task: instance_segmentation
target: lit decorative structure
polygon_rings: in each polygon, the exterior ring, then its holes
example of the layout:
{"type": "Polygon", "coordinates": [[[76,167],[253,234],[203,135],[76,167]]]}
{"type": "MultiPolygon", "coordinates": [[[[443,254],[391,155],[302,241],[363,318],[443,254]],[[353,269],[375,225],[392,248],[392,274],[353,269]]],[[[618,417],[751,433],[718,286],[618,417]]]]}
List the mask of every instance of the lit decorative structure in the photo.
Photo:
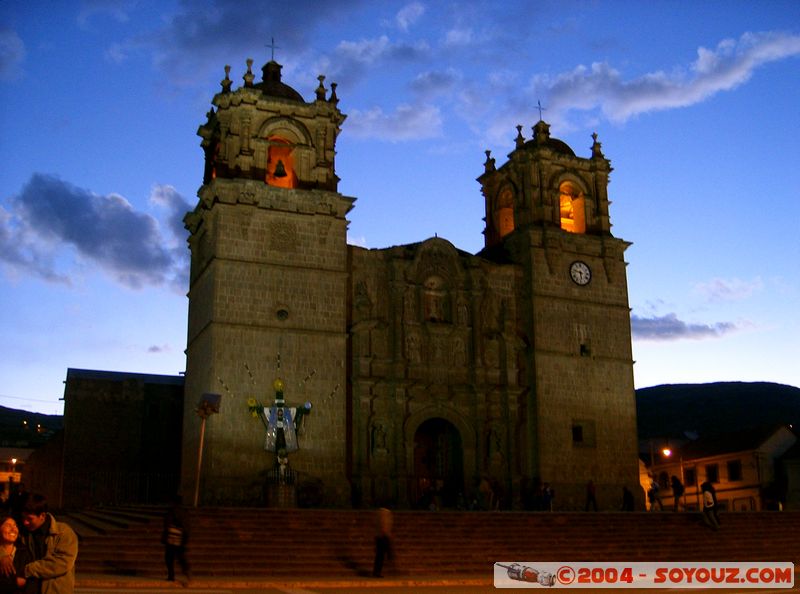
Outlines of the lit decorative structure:
{"type": "Polygon", "coordinates": [[[309,414],[312,408],[311,402],[307,402],[301,407],[286,407],[284,397],[284,382],[278,377],[272,384],[275,391],[275,400],[273,406],[267,408],[251,397],[248,401],[248,406],[252,416],[260,418],[266,429],[265,450],[278,453],[282,450],[286,453],[297,451],[299,447],[297,441],[297,431],[301,424],[303,416],[309,414]]]}

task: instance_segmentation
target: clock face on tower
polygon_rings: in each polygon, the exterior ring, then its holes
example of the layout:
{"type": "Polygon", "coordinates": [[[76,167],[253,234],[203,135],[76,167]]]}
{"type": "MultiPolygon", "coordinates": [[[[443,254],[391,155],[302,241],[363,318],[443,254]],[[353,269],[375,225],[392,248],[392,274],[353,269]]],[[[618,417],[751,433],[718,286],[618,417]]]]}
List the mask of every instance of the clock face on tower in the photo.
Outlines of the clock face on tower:
{"type": "Polygon", "coordinates": [[[570,266],[569,271],[571,279],[577,284],[581,286],[586,286],[591,280],[591,270],[587,264],[581,261],[575,261],[570,266]]]}

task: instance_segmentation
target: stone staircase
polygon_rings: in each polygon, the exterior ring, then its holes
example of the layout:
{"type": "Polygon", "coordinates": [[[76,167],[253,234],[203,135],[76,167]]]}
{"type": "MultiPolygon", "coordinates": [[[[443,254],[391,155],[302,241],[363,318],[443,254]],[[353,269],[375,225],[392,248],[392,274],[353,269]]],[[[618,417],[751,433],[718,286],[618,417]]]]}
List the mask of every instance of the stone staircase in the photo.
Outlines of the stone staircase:
{"type": "MultiPolygon", "coordinates": [[[[490,576],[494,561],[528,562],[547,561],[791,561],[800,566],[800,512],[762,512],[722,514],[722,528],[716,533],[706,527],[697,513],[574,513],[486,512],[422,512],[400,511],[394,513],[395,560],[385,570],[386,576],[490,576]]],[[[202,508],[190,511],[191,533],[188,555],[194,577],[238,579],[318,579],[367,575],[371,572],[375,515],[372,511],[241,508],[202,508]]],[[[163,548],[160,542],[162,508],[122,508],[90,511],[62,516],[80,534],[81,542],[77,568],[79,583],[82,576],[133,576],[157,580],[164,577],[163,548]]]]}

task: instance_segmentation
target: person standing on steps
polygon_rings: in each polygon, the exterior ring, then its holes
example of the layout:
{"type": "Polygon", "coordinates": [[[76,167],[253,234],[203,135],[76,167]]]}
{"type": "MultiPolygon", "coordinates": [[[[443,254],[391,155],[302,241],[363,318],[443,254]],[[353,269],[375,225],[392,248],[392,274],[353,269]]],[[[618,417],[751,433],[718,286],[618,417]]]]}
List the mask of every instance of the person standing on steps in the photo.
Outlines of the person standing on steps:
{"type": "Polygon", "coordinates": [[[681,498],[685,490],[683,484],[677,476],[673,475],[671,478],[671,487],[673,494],[674,505],[673,506],[673,511],[678,512],[681,504],[681,498]]]}
{"type": "Polygon", "coordinates": [[[161,542],[165,547],[165,562],[168,574],[167,581],[175,581],[174,564],[176,558],[188,583],[190,576],[189,565],[186,558],[186,548],[189,536],[189,525],[186,510],[182,507],[182,496],[176,496],[164,516],[164,523],[161,542]]]}
{"type": "Polygon", "coordinates": [[[660,487],[656,478],[652,477],[650,489],[648,492],[648,498],[650,502],[650,511],[655,511],[656,504],[662,512],[664,508],[660,493],[660,487]]]}
{"type": "Polygon", "coordinates": [[[392,559],[392,537],[393,519],[392,512],[386,508],[379,508],[377,518],[377,527],[375,539],[375,555],[372,575],[379,578],[382,577],[382,573],[384,558],[392,559]]]}
{"type": "Polygon", "coordinates": [[[542,489],[542,503],[544,511],[553,511],[554,506],[555,490],[550,486],[549,482],[544,482],[542,489]]]}
{"type": "Polygon", "coordinates": [[[715,531],[719,529],[720,527],[719,519],[717,511],[717,502],[715,489],[708,480],[701,485],[701,490],[703,497],[703,518],[705,523],[715,531]]]}

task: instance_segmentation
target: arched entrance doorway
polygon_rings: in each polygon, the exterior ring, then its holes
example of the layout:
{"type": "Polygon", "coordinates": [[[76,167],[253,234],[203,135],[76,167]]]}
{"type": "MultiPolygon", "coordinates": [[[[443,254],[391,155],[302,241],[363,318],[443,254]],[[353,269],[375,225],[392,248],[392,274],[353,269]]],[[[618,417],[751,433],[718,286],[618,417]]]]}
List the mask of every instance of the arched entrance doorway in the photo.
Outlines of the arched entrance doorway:
{"type": "Polygon", "coordinates": [[[414,435],[414,477],[411,496],[412,505],[419,507],[427,507],[434,502],[443,507],[455,507],[459,494],[464,492],[462,441],[457,428],[450,422],[442,418],[431,418],[420,424],[414,435]]]}

